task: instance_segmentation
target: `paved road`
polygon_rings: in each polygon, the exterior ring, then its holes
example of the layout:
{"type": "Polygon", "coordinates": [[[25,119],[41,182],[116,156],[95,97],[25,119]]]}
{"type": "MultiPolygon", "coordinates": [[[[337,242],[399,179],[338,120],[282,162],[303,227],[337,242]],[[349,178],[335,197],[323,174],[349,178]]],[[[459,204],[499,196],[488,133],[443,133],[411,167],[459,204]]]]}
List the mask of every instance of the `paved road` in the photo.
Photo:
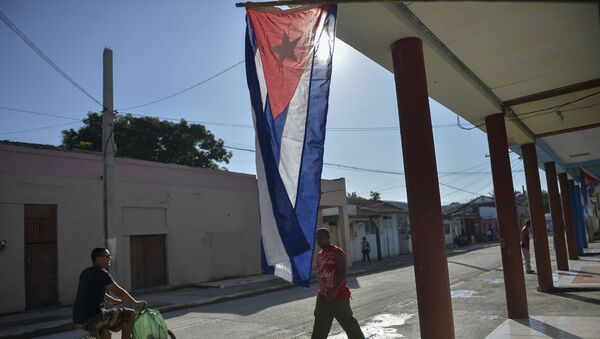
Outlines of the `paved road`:
{"type": "MultiPolygon", "coordinates": [[[[300,338],[309,337],[312,326],[315,295],[316,291],[313,287],[309,289],[295,288],[252,297],[164,314],[170,329],[180,338],[300,338]]],[[[348,280],[353,293],[352,303],[355,314],[367,336],[373,338],[417,338],[419,332],[413,266],[355,277],[348,280]]],[[[450,257],[449,265],[454,307],[458,301],[478,297],[475,290],[463,289],[473,280],[486,280],[491,289],[503,284],[499,249],[497,246],[450,257]]],[[[482,325],[468,333],[489,333],[502,320],[500,315],[491,314],[477,319],[482,325]]],[[[46,337],[44,338],[76,338],[83,334],[74,331],[46,337]]],[[[345,338],[336,322],[330,333],[332,338],[345,338]]],[[[485,303],[484,298],[479,297],[479,301],[485,303]]],[[[495,313],[503,313],[503,309],[495,313]]]]}

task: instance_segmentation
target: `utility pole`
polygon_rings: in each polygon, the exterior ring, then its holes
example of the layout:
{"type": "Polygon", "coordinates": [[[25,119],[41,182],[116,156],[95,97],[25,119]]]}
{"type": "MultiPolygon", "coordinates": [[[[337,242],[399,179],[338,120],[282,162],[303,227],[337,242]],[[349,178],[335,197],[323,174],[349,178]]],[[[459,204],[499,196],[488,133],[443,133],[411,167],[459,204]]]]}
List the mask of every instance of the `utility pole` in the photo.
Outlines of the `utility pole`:
{"type": "Polygon", "coordinates": [[[112,50],[105,48],[103,52],[103,103],[102,126],[102,142],[103,164],[103,214],[104,236],[104,245],[112,252],[113,258],[113,266],[116,266],[116,258],[117,244],[115,230],[115,199],[114,195],[115,181],[115,159],[116,147],[114,141],[114,130],[113,113],[114,109],[113,100],[113,75],[112,50]]]}

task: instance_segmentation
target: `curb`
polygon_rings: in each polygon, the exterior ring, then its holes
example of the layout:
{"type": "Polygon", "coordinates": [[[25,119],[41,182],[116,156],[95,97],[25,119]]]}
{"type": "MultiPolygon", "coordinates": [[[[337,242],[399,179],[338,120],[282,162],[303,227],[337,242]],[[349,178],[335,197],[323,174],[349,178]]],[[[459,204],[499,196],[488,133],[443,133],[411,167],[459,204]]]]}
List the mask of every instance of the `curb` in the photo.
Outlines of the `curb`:
{"type": "MultiPolygon", "coordinates": [[[[166,313],[184,309],[203,306],[225,302],[287,289],[295,288],[295,285],[288,283],[283,283],[278,286],[273,286],[265,288],[216,297],[201,301],[178,304],[168,305],[156,307],[159,312],[166,313]]],[[[25,337],[46,335],[60,333],[77,329],[74,324],[69,322],[69,323],[55,326],[25,331],[15,334],[11,334],[7,336],[0,335],[0,338],[21,338],[25,337]]],[[[363,275],[369,273],[377,273],[395,267],[407,267],[413,264],[412,260],[397,262],[390,262],[377,267],[358,269],[352,272],[348,272],[347,277],[353,277],[363,275]]],[[[500,245],[494,242],[494,244],[465,250],[464,251],[448,253],[447,256],[452,256],[466,253],[477,250],[500,245]]],[[[316,282],[316,278],[312,277],[311,282],[316,282]]]]}

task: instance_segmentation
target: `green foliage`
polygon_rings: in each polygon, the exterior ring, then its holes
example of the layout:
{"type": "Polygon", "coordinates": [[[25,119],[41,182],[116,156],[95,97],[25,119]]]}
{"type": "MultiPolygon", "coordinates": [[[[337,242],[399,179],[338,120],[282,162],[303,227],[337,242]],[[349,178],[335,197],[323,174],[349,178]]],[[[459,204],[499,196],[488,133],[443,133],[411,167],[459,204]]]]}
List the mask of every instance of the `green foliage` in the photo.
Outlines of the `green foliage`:
{"type": "MultiPolygon", "coordinates": [[[[529,207],[528,195],[526,190],[524,193],[519,191],[515,191],[515,197],[516,205],[519,206],[525,207],[529,207]]],[[[549,203],[548,192],[544,190],[542,190],[542,195],[544,207],[544,213],[550,213],[550,207],[549,203]]]]}
{"type": "Polygon", "coordinates": [[[515,191],[515,201],[517,206],[526,207],[528,207],[528,197],[527,192],[525,192],[515,191]]]}
{"type": "Polygon", "coordinates": [[[347,192],[347,198],[352,199],[364,199],[363,197],[359,196],[357,192],[355,191],[353,192],[347,192]]]}
{"type": "MultiPolygon", "coordinates": [[[[216,138],[210,131],[200,124],[190,124],[183,119],[177,123],[161,120],[151,117],[135,117],[128,114],[115,116],[115,142],[117,146],[117,156],[134,158],[144,160],[223,170],[218,163],[229,163],[232,154],[224,148],[224,141],[216,138]]],[[[78,130],[71,129],[62,131],[63,137],[63,146],[69,149],[79,149],[102,152],[102,115],[91,111],[84,120],[84,126],[78,130]]]]}
{"type": "Polygon", "coordinates": [[[380,200],[381,196],[379,192],[374,191],[370,191],[370,196],[371,200],[378,201],[380,200]]]}

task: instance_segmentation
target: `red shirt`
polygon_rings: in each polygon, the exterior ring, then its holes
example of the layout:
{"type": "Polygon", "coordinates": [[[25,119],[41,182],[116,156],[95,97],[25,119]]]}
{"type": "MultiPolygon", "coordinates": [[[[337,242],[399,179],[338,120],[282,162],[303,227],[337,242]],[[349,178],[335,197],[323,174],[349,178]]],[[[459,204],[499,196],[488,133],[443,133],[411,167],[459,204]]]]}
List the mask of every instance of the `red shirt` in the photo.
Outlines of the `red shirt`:
{"type": "MultiPolygon", "coordinates": [[[[318,252],[317,259],[318,280],[319,284],[318,294],[318,298],[322,300],[326,300],[326,295],[327,291],[334,287],[338,276],[338,273],[336,265],[336,255],[342,251],[339,247],[332,245],[330,247],[323,249],[318,252]]],[[[350,297],[351,293],[347,285],[347,281],[344,281],[332,301],[342,300],[350,297]]]]}

